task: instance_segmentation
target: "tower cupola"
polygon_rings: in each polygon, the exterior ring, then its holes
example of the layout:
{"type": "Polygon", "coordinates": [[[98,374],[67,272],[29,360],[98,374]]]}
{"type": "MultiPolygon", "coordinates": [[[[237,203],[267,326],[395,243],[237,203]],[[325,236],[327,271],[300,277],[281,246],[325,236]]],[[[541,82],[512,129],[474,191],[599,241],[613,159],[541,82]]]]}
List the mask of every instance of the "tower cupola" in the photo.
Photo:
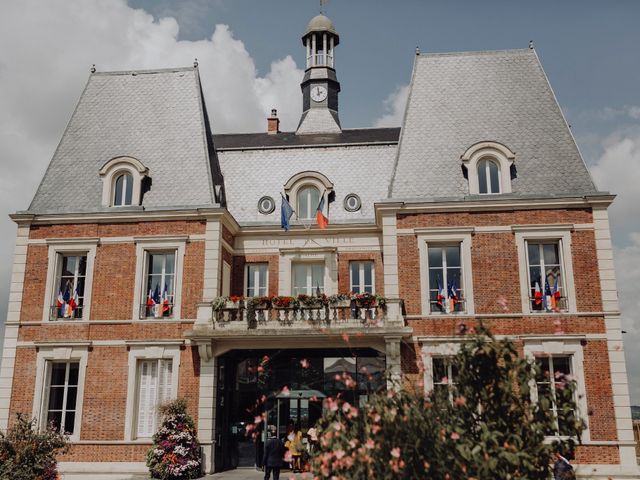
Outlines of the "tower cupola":
{"type": "Polygon", "coordinates": [[[341,128],[338,113],[338,94],[340,90],[340,85],[337,79],[335,67],[335,48],[339,43],[340,38],[331,20],[323,14],[314,17],[309,23],[305,33],[302,37],[302,42],[306,50],[306,70],[301,86],[303,97],[303,112],[296,134],[333,133],[341,133],[341,128]]]}

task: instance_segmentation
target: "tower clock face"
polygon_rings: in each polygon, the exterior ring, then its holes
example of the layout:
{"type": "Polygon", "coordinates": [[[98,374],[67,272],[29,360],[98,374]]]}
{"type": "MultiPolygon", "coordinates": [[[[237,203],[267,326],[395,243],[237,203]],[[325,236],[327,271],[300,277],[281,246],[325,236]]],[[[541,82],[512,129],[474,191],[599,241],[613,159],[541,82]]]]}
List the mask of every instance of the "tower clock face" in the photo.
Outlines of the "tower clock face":
{"type": "Polygon", "coordinates": [[[323,86],[315,86],[311,88],[311,93],[310,95],[312,100],[316,102],[320,102],[326,99],[328,94],[327,89],[323,86]]]}

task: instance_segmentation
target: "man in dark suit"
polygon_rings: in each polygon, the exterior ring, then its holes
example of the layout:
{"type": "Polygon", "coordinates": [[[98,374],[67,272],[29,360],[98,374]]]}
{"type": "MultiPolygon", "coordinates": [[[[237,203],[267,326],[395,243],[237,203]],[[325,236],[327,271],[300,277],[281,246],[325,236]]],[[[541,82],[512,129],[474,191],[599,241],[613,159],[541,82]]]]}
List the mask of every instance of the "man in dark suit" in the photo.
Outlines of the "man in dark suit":
{"type": "Polygon", "coordinates": [[[284,452],[284,446],[281,440],[276,437],[276,427],[272,425],[269,428],[269,438],[265,445],[263,460],[264,469],[265,473],[264,480],[269,480],[272,472],[273,472],[273,480],[279,480],[280,471],[284,452]]]}

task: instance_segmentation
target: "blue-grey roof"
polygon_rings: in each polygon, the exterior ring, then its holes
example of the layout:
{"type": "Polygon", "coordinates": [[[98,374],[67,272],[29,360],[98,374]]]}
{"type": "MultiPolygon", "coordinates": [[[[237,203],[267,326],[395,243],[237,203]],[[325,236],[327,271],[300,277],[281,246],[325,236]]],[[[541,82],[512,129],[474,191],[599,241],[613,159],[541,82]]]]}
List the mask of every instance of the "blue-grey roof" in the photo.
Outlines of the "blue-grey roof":
{"type": "Polygon", "coordinates": [[[461,156],[472,145],[485,141],[499,142],[515,152],[514,166],[518,174],[512,180],[513,195],[582,195],[597,192],[534,50],[522,50],[417,55],[389,197],[399,199],[431,199],[467,196],[469,192],[468,182],[463,174],[461,156]]]}
{"type": "MultiPolygon", "coordinates": [[[[226,145],[233,145],[233,149],[218,151],[218,157],[224,178],[227,207],[236,220],[242,225],[257,224],[280,224],[280,195],[286,182],[296,174],[307,171],[320,172],[334,184],[335,201],[330,204],[329,219],[331,223],[374,223],[374,203],[386,197],[391,177],[397,145],[397,129],[371,129],[370,136],[366,135],[367,130],[329,136],[330,140],[322,141],[321,136],[305,135],[312,143],[303,145],[260,148],[248,147],[268,138],[252,134],[246,136],[245,142],[238,136],[229,137],[226,145]],[[343,206],[344,196],[353,192],[361,198],[362,210],[348,213],[343,206]],[[270,214],[261,214],[258,210],[258,202],[262,196],[271,196],[276,202],[277,208],[270,214]],[[242,143],[246,144],[248,149],[239,148],[242,143]],[[357,140],[349,145],[348,139],[357,140]]],[[[222,136],[214,136],[214,143],[222,143],[222,136]]],[[[283,134],[282,139],[293,134],[283,134]]],[[[275,138],[271,143],[278,143],[275,138]]]]}
{"type": "Polygon", "coordinates": [[[197,69],[191,67],[149,71],[97,73],[91,75],[64,134],[28,210],[34,213],[58,213],[102,211],[109,208],[102,207],[102,179],[98,172],[106,162],[115,157],[124,156],[137,158],[148,169],[151,187],[143,196],[142,207],[152,209],[158,209],[215,205],[212,181],[212,168],[216,168],[214,160],[211,165],[207,142],[210,137],[205,124],[204,108],[197,69]]]}

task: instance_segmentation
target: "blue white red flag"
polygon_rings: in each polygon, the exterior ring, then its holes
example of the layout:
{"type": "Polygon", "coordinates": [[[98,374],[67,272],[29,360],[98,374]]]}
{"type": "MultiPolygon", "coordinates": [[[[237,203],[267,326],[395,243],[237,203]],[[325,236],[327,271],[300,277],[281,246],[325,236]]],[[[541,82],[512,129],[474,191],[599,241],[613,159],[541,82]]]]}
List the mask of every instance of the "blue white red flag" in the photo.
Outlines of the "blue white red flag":
{"type": "Polygon", "coordinates": [[[323,213],[325,201],[325,195],[323,194],[317,207],[316,214],[316,221],[318,225],[321,229],[326,229],[329,223],[328,219],[323,213]]]}
{"type": "Polygon", "coordinates": [[[291,206],[285,196],[281,194],[281,227],[286,231],[288,231],[290,227],[290,219],[294,212],[293,208],[291,206]]]}

